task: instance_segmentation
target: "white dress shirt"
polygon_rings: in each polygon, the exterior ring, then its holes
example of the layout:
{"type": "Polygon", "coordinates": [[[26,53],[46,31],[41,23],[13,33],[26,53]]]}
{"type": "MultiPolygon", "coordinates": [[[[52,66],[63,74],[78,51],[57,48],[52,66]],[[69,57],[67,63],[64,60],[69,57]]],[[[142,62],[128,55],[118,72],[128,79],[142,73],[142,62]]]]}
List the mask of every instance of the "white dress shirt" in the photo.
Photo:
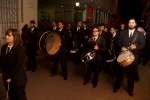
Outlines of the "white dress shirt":
{"type": "Polygon", "coordinates": [[[131,33],[132,33],[132,36],[133,34],[135,30],[136,29],[130,30],[129,28],[129,38],[131,33]]]}

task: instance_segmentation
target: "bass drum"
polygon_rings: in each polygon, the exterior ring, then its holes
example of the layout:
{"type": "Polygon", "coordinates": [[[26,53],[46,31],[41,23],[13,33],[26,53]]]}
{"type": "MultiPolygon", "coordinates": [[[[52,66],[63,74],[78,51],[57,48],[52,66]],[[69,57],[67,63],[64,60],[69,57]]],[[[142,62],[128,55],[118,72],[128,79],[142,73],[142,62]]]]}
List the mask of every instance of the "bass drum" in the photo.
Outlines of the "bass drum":
{"type": "Polygon", "coordinates": [[[44,33],[43,33],[41,37],[40,36],[39,45],[40,50],[49,54],[49,55],[53,55],[59,50],[60,46],[59,46],[61,42],[61,40],[58,34],[56,33],[54,33],[49,31],[44,33]]]}

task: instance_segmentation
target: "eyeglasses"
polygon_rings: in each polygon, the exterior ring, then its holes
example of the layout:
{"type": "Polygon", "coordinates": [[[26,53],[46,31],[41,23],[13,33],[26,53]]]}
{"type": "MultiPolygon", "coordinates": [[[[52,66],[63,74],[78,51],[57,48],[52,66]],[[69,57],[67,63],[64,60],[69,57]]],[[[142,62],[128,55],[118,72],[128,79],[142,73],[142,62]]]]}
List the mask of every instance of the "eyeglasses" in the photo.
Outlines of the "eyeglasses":
{"type": "Polygon", "coordinates": [[[97,31],[92,31],[95,32],[99,32],[97,31]]]}

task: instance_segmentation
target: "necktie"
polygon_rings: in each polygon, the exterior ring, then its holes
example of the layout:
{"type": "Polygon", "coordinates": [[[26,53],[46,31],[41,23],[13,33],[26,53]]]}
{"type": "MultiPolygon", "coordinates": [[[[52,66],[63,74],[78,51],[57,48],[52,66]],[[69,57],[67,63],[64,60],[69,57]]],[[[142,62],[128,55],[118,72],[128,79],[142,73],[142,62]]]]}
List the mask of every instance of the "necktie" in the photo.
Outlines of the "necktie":
{"type": "Polygon", "coordinates": [[[78,28],[77,31],[80,31],[80,28],[78,28]]]}
{"type": "Polygon", "coordinates": [[[96,38],[93,38],[93,42],[95,42],[96,38]]]}
{"type": "Polygon", "coordinates": [[[115,36],[116,35],[112,35],[114,39],[115,36]]]}
{"type": "Polygon", "coordinates": [[[130,39],[132,36],[132,31],[130,34],[130,39]]]}
{"type": "Polygon", "coordinates": [[[7,50],[6,54],[8,54],[10,51],[10,47],[8,47],[7,50]]]}

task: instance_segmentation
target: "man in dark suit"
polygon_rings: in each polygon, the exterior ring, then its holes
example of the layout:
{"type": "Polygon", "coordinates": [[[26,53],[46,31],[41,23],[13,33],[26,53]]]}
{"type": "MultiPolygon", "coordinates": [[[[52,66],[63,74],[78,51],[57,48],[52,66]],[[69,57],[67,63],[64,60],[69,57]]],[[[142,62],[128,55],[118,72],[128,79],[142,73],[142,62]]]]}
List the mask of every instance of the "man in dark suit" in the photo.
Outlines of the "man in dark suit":
{"type": "Polygon", "coordinates": [[[25,71],[32,70],[32,72],[36,71],[36,66],[37,68],[36,61],[37,48],[38,49],[37,43],[39,39],[39,33],[37,27],[35,26],[35,22],[36,21],[32,20],[30,22],[30,28],[28,29],[27,36],[27,49],[28,63],[27,70],[25,71]]]}
{"type": "Polygon", "coordinates": [[[74,63],[79,65],[81,61],[81,58],[83,53],[84,47],[83,49],[84,45],[85,38],[84,29],[82,27],[82,22],[80,21],[77,22],[77,28],[76,26],[73,30],[74,40],[73,44],[75,44],[78,50],[77,50],[75,55],[75,59],[74,63]]]}
{"type": "Polygon", "coordinates": [[[123,31],[127,29],[128,28],[126,28],[124,23],[121,23],[117,33],[119,34],[123,31]]]}
{"type": "Polygon", "coordinates": [[[58,30],[57,23],[54,19],[52,22],[52,26],[49,31],[53,32],[57,32],[58,30]]]}
{"type": "Polygon", "coordinates": [[[92,33],[87,26],[87,22],[85,21],[83,21],[82,24],[84,30],[85,36],[85,40],[87,40],[90,36],[91,38],[92,33]]]}
{"type": "MultiPolygon", "coordinates": [[[[118,36],[117,32],[117,28],[113,27],[110,28],[111,35],[109,37],[109,41],[110,41],[107,46],[108,55],[108,59],[107,57],[108,61],[109,59],[114,59],[112,63],[111,64],[112,64],[112,68],[111,75],[114,76],[116,74],[118,66],[117,60],[116,59],[119,55],[120,49],[118,45],[119,34],[118,36]]],[[[106,64],[105,73],[107,73],[109,71],[110,63],[108,62],[106,64]]]]}
{"type": "MultiPolygon", "coordinates": [[[[109,43],[109,34],[108,33],[104,31],[105,25],[102,23],[100,23],[99,26],[99,31],[101,36],[105,39],[106,43],[106,48],[109,43]]],[[[100,66],[100,71],[102,66],[104,64],[106,64],[106,55],[108,55],[108,53],[105,49],[105,51],[103,51],[102,56],[102,60],[100,66]]]]}
{"type": "Polygon", "coordinates": [[[69,56],[71,50],[74,50],[73,41],[73,29],[71,27],[71,23],[68,23],[67,25],[67,29],[69,33],[70,38],[70,42],[68,46],[68,51],[67,56],[69,56]]]}
{"type": "MultiPolygon", "coordinates": [[[[136,73],[136,71],[140,56],[140,53],[143,48],[144,48],[145,42],[144,36],[143,33],[138,32],[135,28],[137,24],[135,19],[133,18],[132,17],[129,21],[128,25],[129,29],[121,32],[121,34],[118,41],[118,44],[122,51],[122,52],[126,52],[128,49],[132,49],[131,50],[134,56],[134,60],[131,64],[126,67],[127,69],[127,75],[128,77],[127,84],[129,96],[133,96],[134,84],[135,79],[137,71],[136,73]]],[[[124,67],[120,67],[122,66],[118,67],[118,72],[116,78],[116,80],[113,91],[114,93],[117,92],[121,85],[123,78],[124,67]]]]}
{"type": "MultiPolygon", "coordinates": [[[[149,57],[150,43],[150,36],[142,27],[139,27],[136,29],[140,32],[142,32],[145,38],[145,46],[143,50],[142,49],[142,53],[141,58],[143,58],[142,63],[143,66],[146,66],[146,64],[149,60],[150,57],[149,57]]],[[[141,59],[140,58],[140,60],[141,60],[141,59]]]]}
{"type": "Polygon", "coordinates": [[[53,59],[54,57],[54,66],[52,70],[52,74],[49,76],[53,76],[57,75],[58,71],[58,65],[59,59],[60,59],[62,71],[64,79],[65,80],[67,80],[68,73],[67,70],[67,57],[68,49],[68,45],[70,41],[70,38],[68,30],[64,29],[64,23],[61,21],[59,21],[58,24],[58,30],[57,35],[58,33],[61,39],[61,42],[59,51],[55,54],[54,53],[53,59]]]}

